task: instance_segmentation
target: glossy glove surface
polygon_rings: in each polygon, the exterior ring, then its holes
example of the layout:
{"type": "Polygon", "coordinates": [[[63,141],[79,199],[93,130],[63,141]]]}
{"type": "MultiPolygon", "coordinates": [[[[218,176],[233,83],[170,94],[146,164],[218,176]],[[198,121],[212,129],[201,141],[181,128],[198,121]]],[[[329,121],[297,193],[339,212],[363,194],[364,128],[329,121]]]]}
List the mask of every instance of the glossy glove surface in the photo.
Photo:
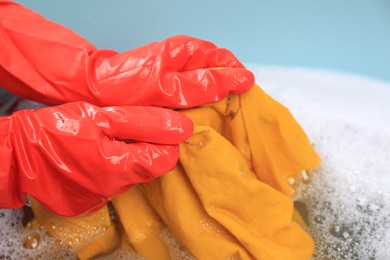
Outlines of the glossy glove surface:
{"type": "Polygon", "coordinates": [[[230,93],[242,93],[254,85],[254,75],[244,67],[231,52],[206,41],[186,36],[175,36],[160,42],[156,42],[122,53],[110,50],[100,50],[72,31],[48,20],[38,14],[11,1],[0,0],[0,85],[12,92],[25,98],[47,104],[55,104],[73,101],[84,101],[102,106],[119,105],[148,105],[164,107],[181,108],[193,107],[219,101],[230,93]]]}
{"type": "Polygon", "coordinates": [[[57,214],[66,216],[82,214],[102,207],[111,197],[127,190],[132,184],[147,182],[171,170],[178,160],[179,152],[177,145],[185,140],[192,134],[193,124],[187,117],[171,110],[152,107],[112,107],[100,108],[84,102],[74,102],[63,105],[35,110],[24,110],[0,119],[0,207],[19,207],[24,205],[26,193],[31,195],[39,201],[49,210],[57,214]]]}

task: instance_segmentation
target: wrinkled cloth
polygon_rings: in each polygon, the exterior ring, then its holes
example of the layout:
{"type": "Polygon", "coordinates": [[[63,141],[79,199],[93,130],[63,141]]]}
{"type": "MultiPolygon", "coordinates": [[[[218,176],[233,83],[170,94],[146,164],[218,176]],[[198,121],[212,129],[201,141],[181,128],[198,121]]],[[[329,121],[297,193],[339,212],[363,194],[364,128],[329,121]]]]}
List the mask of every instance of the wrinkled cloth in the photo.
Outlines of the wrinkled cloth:
{"type": "MultiPolygon", "coordinates": [[[[161,233],[166,227],[185,249],[197,259],[309,259],[313,251],[313,242],[311,238],[293,218],[294,210],[291,196],[294,192],[289,180],[298,178],[302,170],[309,171],[317,167],[320,161],[303,130],[285,107],[278,103],[256,86],[244,94],[232,95],[218,104],[180,111],[193,120],[196,128],[192,137],[180,145],[180,159],[175,169],[149,183],[137,185],[112,200],[112,204],[118,217],[118,222],[112,221],[107,213],[93,224],[101,230],[105,230],[93,238],[85,239],[74,246],[79,258],[85,259],[111,252],[125,245],[147,259],[171,259],[169,248],[161,233]],[[115,236],[113,234],[114,226],[118,227],[115,236]]],[[[88,228],[83,228],[83,219],[93,222],[93,216],[82,216],[75,218],[65,218],[53,215],[35,203],[33,209],[37,218],[47,229],[50,234],[58,239],[65,239],[63,233],[57,229],[51,229],[53,222],[87,234],[88,228]]]]}

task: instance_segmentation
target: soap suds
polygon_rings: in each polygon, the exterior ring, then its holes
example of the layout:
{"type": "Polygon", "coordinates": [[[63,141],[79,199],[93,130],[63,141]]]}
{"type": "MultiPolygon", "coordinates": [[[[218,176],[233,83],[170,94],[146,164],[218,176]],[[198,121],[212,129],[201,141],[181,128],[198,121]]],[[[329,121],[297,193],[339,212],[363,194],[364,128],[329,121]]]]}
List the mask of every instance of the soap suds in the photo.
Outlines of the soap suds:
{"type": "Polygon", "coordinates": [[[298,194],[294,199],[306,205],[308,224],[307,230],[315,240],[316,245],[314,259],[390,259],[390,102],[390,84],[359,77],[328,72],[298,69],[252,67],[256,75],[256,79],[267,93],[280,102],[287,106],[305,130],[322,160],[322,166],[310,175],[309,183],[299,185],[298,194]]]}
{"type": "MultiPolygon", "coordinates": [[[[355,76],[316,70],[248,66],[254,71],[257,83],[274,98],[289,108],[297,120],[305,130],[322,159],[322,166],[310,174],[308,180],[298,186],[298,194],[294,199],[302,205],[306,205],[308,225],[307,230],[315,239],[316,247],[314,259],[390,259],[390,165],[390,84],[355,76]]],[[[43,230],[37,229],[26,231],[22,226],[23,210],[8,210],[2,209],[0,213],[0,259],[36,259],[38,255],[43,259],[50,259],[50,254],[53,258],[72,259],[76,258],[68,248],[55,246],[55,240],[45,234],[43,230]],[[41,239],[39,245],[32,249],[27,249],[22,246],[32,232],[38,232],[41,239]]],[[[110,257],[125,259],[137,256],[131,252],[119,251],[110,257]]],[[[178,258],[187,259],[179,251],[178,258]]],[[[173,243],[175,250],[181,247],[173,243]]]]}

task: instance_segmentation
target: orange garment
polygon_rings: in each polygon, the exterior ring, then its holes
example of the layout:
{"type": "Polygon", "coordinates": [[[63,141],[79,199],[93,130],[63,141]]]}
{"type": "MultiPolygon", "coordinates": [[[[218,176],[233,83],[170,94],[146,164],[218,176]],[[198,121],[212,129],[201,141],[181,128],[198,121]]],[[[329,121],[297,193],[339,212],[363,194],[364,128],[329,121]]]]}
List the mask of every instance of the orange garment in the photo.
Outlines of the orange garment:
{"type": "MultiPolygon", "coordinates": [[[[92,222],[98,219],[106,231],[94,238],[75,248],[79,257],[85,259],[103,253],[101,244],[108,243],[104,250],[108,253],[125,244],[147,259],[169,259],[171,252],[160,232],[166,227],[179,242],[197,259],[309,259],[313,251],[313,241],[293,219],[293,203],[290,196],[294,193],[288,179],[298,178],[302,170],[311,170],[319,164],[319,158],[313,149],[305,133],[286,108],[264,93],[259,87],[255,86],[249,91],[243,94],[230,96],[224,101],[212,105],[180,111],[192,119],[196,126],[193,136],[180,146],[180,161],[174,170],[149,183],[134,186],[127,192],[113,199],[112,203],[120,221],[115,224],[105,212],[103,222],[100,217],[87,216],[65,221],[67,225],[74,225],[83,230],[78,219],[83,218],[92,222]],[[118,243],[122,231],[126,242],[118,243]],[[109,230],[115,230],[117,235],[106,235],[109,230]]],[[[44,210],[33,203],[34,211],[39,221],[44,224],[49,221],[63,222],[65,218],[56,216],[42,217],[44,210]]],[[[60,238],[62,234],[52,234],[60,238]]]]}

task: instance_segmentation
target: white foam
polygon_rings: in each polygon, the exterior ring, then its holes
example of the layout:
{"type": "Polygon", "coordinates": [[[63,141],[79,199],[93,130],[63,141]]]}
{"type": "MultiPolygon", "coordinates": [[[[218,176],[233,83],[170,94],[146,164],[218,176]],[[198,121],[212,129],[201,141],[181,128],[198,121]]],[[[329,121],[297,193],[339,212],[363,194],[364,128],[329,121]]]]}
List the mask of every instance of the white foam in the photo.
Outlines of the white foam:
{"type": "Polygon", "coordinates": [[[249,66],[255,73],[257,82],[274,98],[287,106],[304,128],[322,159],[322,167],[310,175],[310,184],[301,185],[296,200],[306,204],[308,211],[309,232],[316,241],[315,259],[390,259],[390,170],[390,84],[350,75],[329,72],[299,69],[271,68],[249,66]]]}
{"type": "MultiPolygon", "coordinates": [[[[305,204],[308,210],[308,231],[316,241],[315,259],[390,259],[390,183],[390,84],[350,75],[314,70],[249,66],[255,72],[256,80],[266,92],[288,107],[306,131],[323,161],[322,167],[310,175],[309,184],[300,185],[300,193],[295,199],[305,204]]],[[[23,242],[28,234],[22,227],[22,211],[0,210],[0,258],[20,259],[45,254],[50,247],[51,240],[42,233],[43,241],[36,249],[23,249],[23,242]]],[[[131,256],[131,253],[117,252],[117,255],[131,256]]]]}

